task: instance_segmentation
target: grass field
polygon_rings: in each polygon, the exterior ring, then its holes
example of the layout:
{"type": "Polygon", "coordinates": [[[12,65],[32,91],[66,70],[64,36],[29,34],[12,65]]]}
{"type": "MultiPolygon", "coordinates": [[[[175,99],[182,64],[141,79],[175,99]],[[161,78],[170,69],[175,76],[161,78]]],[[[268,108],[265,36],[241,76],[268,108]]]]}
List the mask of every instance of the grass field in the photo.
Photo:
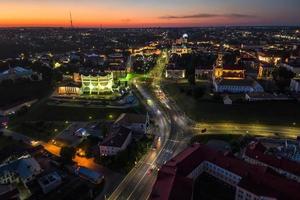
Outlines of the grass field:
{"type": "Polygon", "coordinates": [[[10,125],[10,129],[17,132],[28,136],[35,139],[40,140],[47,141],[53,138],[54,137],[68,126],[69,125],[64,122],[60,122],[38,121],[32,122],[34,121],[23,121],[23,122],[15,124],[11,126],[10,125]]]}
{"type": "Polygon", "coordinates": [[[208,99],[206,94],[204,98],[197,100],[191,96],[187,95],[183,92],[180,92],[180,87],[185,87],[187,83],[165,83],[165,88],[168,93],[176,102],[179,107],[190,117],[194,120],[200,122],[224,122],[247,123],[277,124],[278,125],[289,125],[294,124],[299,127],[300,123],[300,104],[296,102],[288,101],[283,102],[275,101],[243,103],[238,103],[231,105],[224,105],[221,101],[217,101],[212,99],[208,99]]]}
{"type": "Polygon", "coordinates": [[[42,121],[87,121],[101,119],[106,119],[113,120],[117,118],[121,113],[128,112],[145,113],[144,107],[138,107],[127,109],[103,108],[99,108],[77,107],[65,107],[61,106],[49,105],[45,102],[43,102],[32,107],[28,112],[21,116],[17,116],[16,119],[11,120],[13,121],[42,121]]]}
{"type": "Polygon", "coordinates": [[[33,138],[46,141],[52,138],[61,131],[68,125],[66,122],[77,121],[83,121],[106,120],[115,120],[122,113],[132,112],[135,113],[141,113],[145,114],[146,112],[143,107],[139,106],[134,108],[126,109],[102,108],[75,107],[67,107],[51,105],[48,105],[46,100],[34,104],[26,113],[16,115],[10,120],[9,124],[9,128],[15,131],[29,136],[33,138]]]}

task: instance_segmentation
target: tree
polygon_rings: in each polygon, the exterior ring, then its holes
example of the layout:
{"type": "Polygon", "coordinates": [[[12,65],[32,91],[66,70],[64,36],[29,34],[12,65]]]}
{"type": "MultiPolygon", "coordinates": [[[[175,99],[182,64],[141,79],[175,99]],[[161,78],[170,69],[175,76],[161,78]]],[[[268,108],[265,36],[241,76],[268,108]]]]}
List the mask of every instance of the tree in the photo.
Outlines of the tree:
{"type": "Polygon", "coordinates": [[[72,160],[75,156],[76,151],[74,147],[62,147],[60,152],[60,156],[63,158],[66,163],[68,163],[72,162],[72,160]]]}
{"type": "Polygon", "coordinates": [[[279,67],[274,70],[272,74],[277,86],[280,91],[285,91],[288,86],[289,88],[290,83],[292,78],[295,77],[295,73],[284,67],[279,67]]]}

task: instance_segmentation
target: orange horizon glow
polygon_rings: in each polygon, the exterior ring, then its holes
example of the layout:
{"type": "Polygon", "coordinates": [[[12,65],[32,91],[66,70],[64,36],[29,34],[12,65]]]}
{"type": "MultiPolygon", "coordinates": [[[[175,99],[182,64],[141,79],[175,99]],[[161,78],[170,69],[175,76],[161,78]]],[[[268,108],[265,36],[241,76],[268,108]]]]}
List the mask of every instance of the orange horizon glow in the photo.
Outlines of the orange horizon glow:
{"type": "Polygon", "coordinates": [[[186,3],[175,0],[147,0],[140,0],[136,2],[132,0],[121,0],[105,1],[87,0],[83,1],[71,0],[11,0],[0,0],[0,27],[70,27],[70,22],[69,13],[72,12],[72,15],[74,27],[157,27],[180,26],[211,26],[234,25],[246,25],[269,24],[279,23],[286,24],[285,21],[298,24],[297,17],[292,13],[287,17],[279,12],[269,13],[257,6],[256,10],[246,7],[246,0],[238,0],[245,3],[244,7],[240,8],[235,5],[227,5],[231,3],[220,2],[220,0],[185,0],[186,3]],[[212,16],[198,17],[185,17],[183,16],[195,15],[201,13],[207,14],[212,16]],[[239,14],[230,17],[226,16],[232,13],[239,14]],[[163,16],[176,16],[173,18],[163,18],[163,16]],[[244,14],[249,17],[242,16],[244,14]]]}

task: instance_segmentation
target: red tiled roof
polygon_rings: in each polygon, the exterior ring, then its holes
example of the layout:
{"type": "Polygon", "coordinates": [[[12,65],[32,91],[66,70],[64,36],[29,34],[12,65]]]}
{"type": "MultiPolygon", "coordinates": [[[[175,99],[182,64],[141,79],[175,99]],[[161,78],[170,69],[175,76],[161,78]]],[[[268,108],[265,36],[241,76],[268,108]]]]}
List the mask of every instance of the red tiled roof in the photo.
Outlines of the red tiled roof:
{"type": "Polygon", "coordinates": [[[298,176],[300,176],[300,164],[296,162],[283,158],[278,158],[274,156],[266,154],[265,153],[266,148],[260,143],[258,142],[254,143],[253,143],[248,146],[245,153],[248,157],[258,160],[266,164],[289,172],[298,176]]]}
{"type": "Polygon", "coordinates": [[[288,197],[288,199],[300,199],[300,184],[296,182],[287,180],[286,178],[279,175],[269,168],[260,166],[251,165],[230,155],[226,155],[213,149],[212,149],[205,145],[199,144],[190,147],[166,163],[160,170],[155,184],[154,184],[150,199],[159,200],[172,199],[176,200],[183,199],[191,199],[192,191],[192,179],[186,177],[198,166],[204,161],[210,162],[242,177],[242,181],[240,182],[239,186],[244,188],[258,195],[274,197],[288,197]],[[276,187],[276,192],[272,193],[272,192],[276,187]]]}

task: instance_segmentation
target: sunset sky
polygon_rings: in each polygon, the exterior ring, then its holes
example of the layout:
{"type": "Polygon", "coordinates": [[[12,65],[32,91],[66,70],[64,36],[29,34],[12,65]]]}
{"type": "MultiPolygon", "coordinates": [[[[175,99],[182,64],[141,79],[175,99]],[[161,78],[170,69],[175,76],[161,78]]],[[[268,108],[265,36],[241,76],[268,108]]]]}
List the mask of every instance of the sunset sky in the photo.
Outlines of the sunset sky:
{"type": "Polygon", "coordinates": [[[137,27],[160,26],[209,26],[232,25],[300,25],[300,0],[0,0],[0,27],[29,26],[69,26],[69,13],[71,10],[75,27],[98,27],[102,25],[104,27],[137,27]]]}

